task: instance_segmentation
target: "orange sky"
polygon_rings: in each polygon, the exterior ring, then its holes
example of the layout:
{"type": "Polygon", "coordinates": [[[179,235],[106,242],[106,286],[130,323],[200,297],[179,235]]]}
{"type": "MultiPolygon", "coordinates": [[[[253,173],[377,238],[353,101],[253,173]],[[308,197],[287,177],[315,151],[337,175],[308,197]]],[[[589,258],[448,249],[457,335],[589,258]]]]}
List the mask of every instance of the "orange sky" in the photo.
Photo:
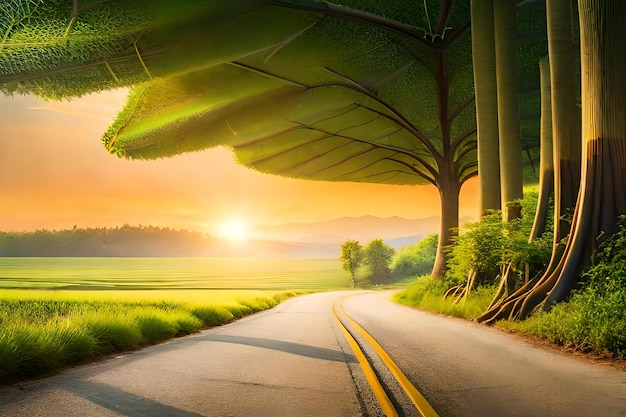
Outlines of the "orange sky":
{"type": "MultiPolygon", "coordinates": [[[[218,224],[230,218],[243,218],[250,226],[296,222],[311,222],[345,216],[372,215],[382,217],[398,216],[408,218],[419,218],[439,215],[439,198],[435,187],[318,182],[290,179],[258,173],[236,164],[228,150],[222,148],[155,161],[127,161],[106,153],[100,142],[100,137],[123,103],[126,91],[115,91],[85,97],[68,102],[45,102],[33,97],[8,98],[0,95],[0,231],[29,231],[39,229],[60,229],[78,227],[112,227],[125,224],[184,228],[214,233],[218,224]]],[[[473,179],[462,192],[461,216],[477,217],[477,183],[473,179]]]]}

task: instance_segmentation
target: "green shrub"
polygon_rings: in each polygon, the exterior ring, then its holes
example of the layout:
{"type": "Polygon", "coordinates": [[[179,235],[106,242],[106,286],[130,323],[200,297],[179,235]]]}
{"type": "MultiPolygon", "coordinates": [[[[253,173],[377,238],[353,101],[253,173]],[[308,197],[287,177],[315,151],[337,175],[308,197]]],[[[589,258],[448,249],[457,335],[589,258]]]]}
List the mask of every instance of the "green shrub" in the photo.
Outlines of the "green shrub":
{"type": "Polygon", "coordinates": [[[424,275],[428,274],[432,271],[436,257],[438,238],[438,234],[430,234],[416,244],[404,247],[396,253],[391,263],[393,277],[404,277],[424,275]]]}
{"type": "Polygon", "coordinates": [[[449,269],[445,278],[451,286],[458,285],[466,281],[471,270],[477,273],[476,284],[481,285],[492,285],[496,283],[503,268],[510,265],[517,276],[518,284],[523,280],[527,264],[529,268],[529,278],[539,274],[549,261],[552,247],[552,234],[549,229],[540,237],[528,243],[528,237],[532,228],[537,200],[537,194],[529,191],[525,198],[520,201],[522,208],[522,218],[506,223],[502,222],[500,211],[494,211],[484,216],[480,222],[466,224],[461,234],[455,239],[455,243],[450,252],[448,264],[449,269]]]}
{"type": "Polygon", "coordinates": [[[363,250],[364,254],[363,261],[369,272],[369,280],[375,284],[388,283],[391,279],[391,273],[390,264],[396,250],[385,244],[381,238],[373,240],[366,245],[363,250]]]}

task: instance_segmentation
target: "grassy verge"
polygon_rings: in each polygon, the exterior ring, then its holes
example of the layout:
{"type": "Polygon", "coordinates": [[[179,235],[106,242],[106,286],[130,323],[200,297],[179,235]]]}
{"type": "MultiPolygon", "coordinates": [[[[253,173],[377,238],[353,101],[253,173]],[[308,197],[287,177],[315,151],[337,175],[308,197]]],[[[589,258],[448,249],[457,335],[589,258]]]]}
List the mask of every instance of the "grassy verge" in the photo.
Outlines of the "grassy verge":
{"type": "Polygon", "coordinates": [[[97,356],[134,349],[178,336],[189,334],[204,328],[220,325],[249,314],[269,308],[297,294],[290,292],[244,290],[236,291],[177,291],[174,299],[172,291],[104,291],[100,292],[4,290],[0,295],[0,382],[7,383],[47,374],[69,365],[76,364],[97,356]]]}
{"type": "Polygon", "coordinates": [[[466,300],[456,304],[452,300],[443,298],[446,288],[437,282],[432,280],[429,276],[422,276],[407,286],[405,290],[399,292],[394,295],[394,301],[406,305],[429,311],[471,320],[479,316],[487,308],[495,293],[495,287],[481,287],[471,293],[466,300]]]}
{"type": "MultiPolygon", "coordinates": [[[[495,326],[505,330],[541,339],[560,347],[610,359],[626,360],[626,293],[622,275],[607,276],[599,281],[594,281],[574,294],[568,301],[557,304],[547,312],[538,312],[523,321],[498,321],[495,326]]],[[[484,312],[494,295],[495,288],[480,288],[472,292],[465,302],[457,304],[443,299],[444,287],[428,277],[420,277],[404,290],[393,295],[395,302],[429,311],[472,320],[484,312]]]]}

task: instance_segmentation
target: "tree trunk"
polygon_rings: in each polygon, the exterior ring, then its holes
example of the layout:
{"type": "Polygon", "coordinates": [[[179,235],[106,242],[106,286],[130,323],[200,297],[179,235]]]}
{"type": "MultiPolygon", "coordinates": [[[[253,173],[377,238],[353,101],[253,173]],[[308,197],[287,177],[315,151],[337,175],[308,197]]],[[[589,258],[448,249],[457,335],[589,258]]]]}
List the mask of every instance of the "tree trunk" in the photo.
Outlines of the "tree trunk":
{"type": "Polygon", "coordinates": [[[486,210],[501,209],[499,144],[498,125],[498,104],[497,95],[493,0],[471,0],[472,40],[472,47],[475,99],[478,143],[478,166],[480,201],[480,210],[481,216],[486,210]]]}
{"type": "Polygon", "coordinates": [[[494,4],[494,20],[496,59],[496,69],[498,104],[499,145],[500,161],[501,195],[503,216],[505,222],[517,217],[518,211],[514,201],[523,198],[522,179],[522,157],[518,93],[517,60],[517,51],[516,0],[496,0],[494,4]]]}
{"type": "Polygon", "coordinates": [[[622,0],[579,0],[582,78],[582,106],[584,162],[582,169],[582,182],[571,231],[570,238],[556,283],[543,305],[547,309],[552,303],[563,300],[576,285],[581,269],[588,264],[596,246],[614,233],[618,217],[626,213],[626,79],[623,74],[626,61],[626,3],[622,0]]]}
{"type": "Polygon", "coordinates": [[[576,53],[572,39],[572,13],[570,0],[547,0],[546,5],[548,44],[549,53],[554,147],[554,180],[555,184],[554,231],[554,246],[557,251],[558,243],[569,233],[570,225],[565,215],[570,214],[575,206],[580,183],[581,146],[580,133],[580,122],[578,117],[577,100],[578,83],[576,79],[576,53]]]}
{"type": "Polygon", "coordinates": [[[447,268],[446,262],[448,249],[452,242],[453,238],[458,235],[459,217],[459,196],[461,185],[458,179],[458,174],[446,171],[441,174],[439,189],[441,204],[441,218],[439,238],[435,263],[431,274],[433,278],[440,278],[444,276],[447,268]]]}
{"type": "Polygon", "coordinates": [[[529,241],[541,236],[545,230],[549,203],[549,197],[554,193],[554,170],[552,116],[551,107],[551,95],[550,74],[549,57],[544,57],[540,62],[541,102],[540,153],[539,189],[538,201],[532,230],[530,234],[529,241]]]}
{"type": "Polygon", "coordinates": [[[490,310],[479,317],[477,321],[493,321],[505,318],[523,318],[539,305],[546,310],[553,303],[565,299],[576,286],[582,270],[589,262],[598,244],[613,234],[619,216],[626,213],[626,79],[623,74],[626,58],[626,3],[622,0],[579,0],[582,77],[582,141],[584,149],[580,191],[575,209],[569,240],[559,263],[553,271],[519,290],[516,297],[512,297],[498,308],[490,310]]]}

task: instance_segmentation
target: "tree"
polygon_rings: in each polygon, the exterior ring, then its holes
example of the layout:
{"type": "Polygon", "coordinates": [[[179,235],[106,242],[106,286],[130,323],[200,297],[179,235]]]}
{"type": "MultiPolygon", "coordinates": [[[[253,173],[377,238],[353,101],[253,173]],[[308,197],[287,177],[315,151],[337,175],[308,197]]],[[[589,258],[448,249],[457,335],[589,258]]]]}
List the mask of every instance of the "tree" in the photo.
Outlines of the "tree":
{"type": "Polygon", "coordinates": [[[582,137],[583,159],[580,188],[570,231],[570,237],[558,264],[541,277],[531,282],[496,308],[486,312],[477,320],[490,322],[504,318],[524,318],[536,308],[548,309],[552,303],[565,299],[578,284],[582,269],[589,264],[598,245],[614,233],[619,216],[626,214],[626,120],[626,81],[622,73],[624,58],[626,54],[626,28],[623,23],[626,19],[626,3],[620,0],[579,0],[580,37],[582,77],[582,137]]]}
{"type": "Polygon", "coordinates": [[[477,126],[478,150],[478,173],[480,188],[480,208],[481,216],[490,210],[499,210],[501,206],[498,119],[498,106],[496,76],[496,66],[493,0],[471,0],[472,38],[472,49],[477,126]]]}
{"type": "MultiPolygon", "coordinates": [[[[304,179],[402,184],[431,184],[439,188],[441,204],[441,232],[433,276],[443,276],[446,266],[445,250],[458,230],[459,192],[464,182],[477,173],[475,132],[469,28],[466,8],[458,7],[459,14],[453,16],[449,1],[444,1],[437,29],[427,29],[412,28],[409,33],[405,24],[351,9],[305,3],[273,3],[273,7],[297,8],[320,14],[319,18],[273,46],[261,49],[239,59],[139,86],[103,140],[109,150],[130,158],[154,158],[221,145],[232,147],[240,163],[264,172],[304,179]],[[177,97],[169,103],[161,105],[157,119],[153,103],[163,103],[163,97],[177,97]],[[328,43],[334,45],[334,50],[319,54],[328,43]]],[[[237,18],[264,10],[257,8],[240,13],[237,18]]],[[[229,24],[235,31],[239,22],[233,21],[229,24]]],[[[255,19],[266,24],[269,17],[255,19]]]]}
{"type": "Polygon", "coordinates": [[[103,140],[109,151],[131,158],[156,158],[218,146],[232,147],[241,163],[264,172],[305,179],[437,186],[441,202],[441,232],[433,276],[442,276],[446,268],[445,250],[458,230],[459,191],[465,181],[477,174],[476,137],[469,2],[447,0],[370,2],[349,0],[339,5],[309,0],[279,1],[212,2],[153,0],[90,2],[46,2],[26,19],[14,4],[39,2],[19,0],[5,10],[18,10],[14,25],[2,27],[4,37],[0,54],[0,81],[6,93],[29,92],[57,99],[120,86],[136,86],[128,104],[103,140]]]}
{"type": "Polygon", "coordinates": [[[550,71],[549,58],[546,56],[540,60],[541,98],[541,125],[540,132],[541,138],[540,147],[541,151],[540,158],[539,189],[538,201],[533,226],[529,238],[530,241],[542,235],[545,231],[549,206],[549,201],[554,192],[554,169],[553,146],[553,136],[552,125],[550,71]]]}
{"type": "Polygon", "coordinates": [[[368,243],[364,249],[364,262],[367,266],[369,270],[371,279],[373,283],[383,283],[388,282],[391,278],[391,273],[390,264],[395,253],[395,250],[391,247],[385,244],[382,239],[378,238],[368,243]]]}
{"type": "Polygon", "coordinates": [[[514,201],[523,198],[522,183],[522,155],[521,148],[517,61],[516,0],[494,0],[493,5],[494,25],[496,56],[496,73],[498,105],[499,150],[500,156],[501,204],[503,217],[506,222],[520,217],[521,209],[514,201]]]}
{"type": "Polygon", "coordinates": [[[345,271],[351,273],[351,284],[353,288],[356,282],[356,278],[355,276],[357,268],[359,267],[364,258],[364,254],[363,249],[361,245],[358,241],[354,240],[346,240],[341,246],[341,253],[340,258],[342,262],[342,266],[345,271]]]}

